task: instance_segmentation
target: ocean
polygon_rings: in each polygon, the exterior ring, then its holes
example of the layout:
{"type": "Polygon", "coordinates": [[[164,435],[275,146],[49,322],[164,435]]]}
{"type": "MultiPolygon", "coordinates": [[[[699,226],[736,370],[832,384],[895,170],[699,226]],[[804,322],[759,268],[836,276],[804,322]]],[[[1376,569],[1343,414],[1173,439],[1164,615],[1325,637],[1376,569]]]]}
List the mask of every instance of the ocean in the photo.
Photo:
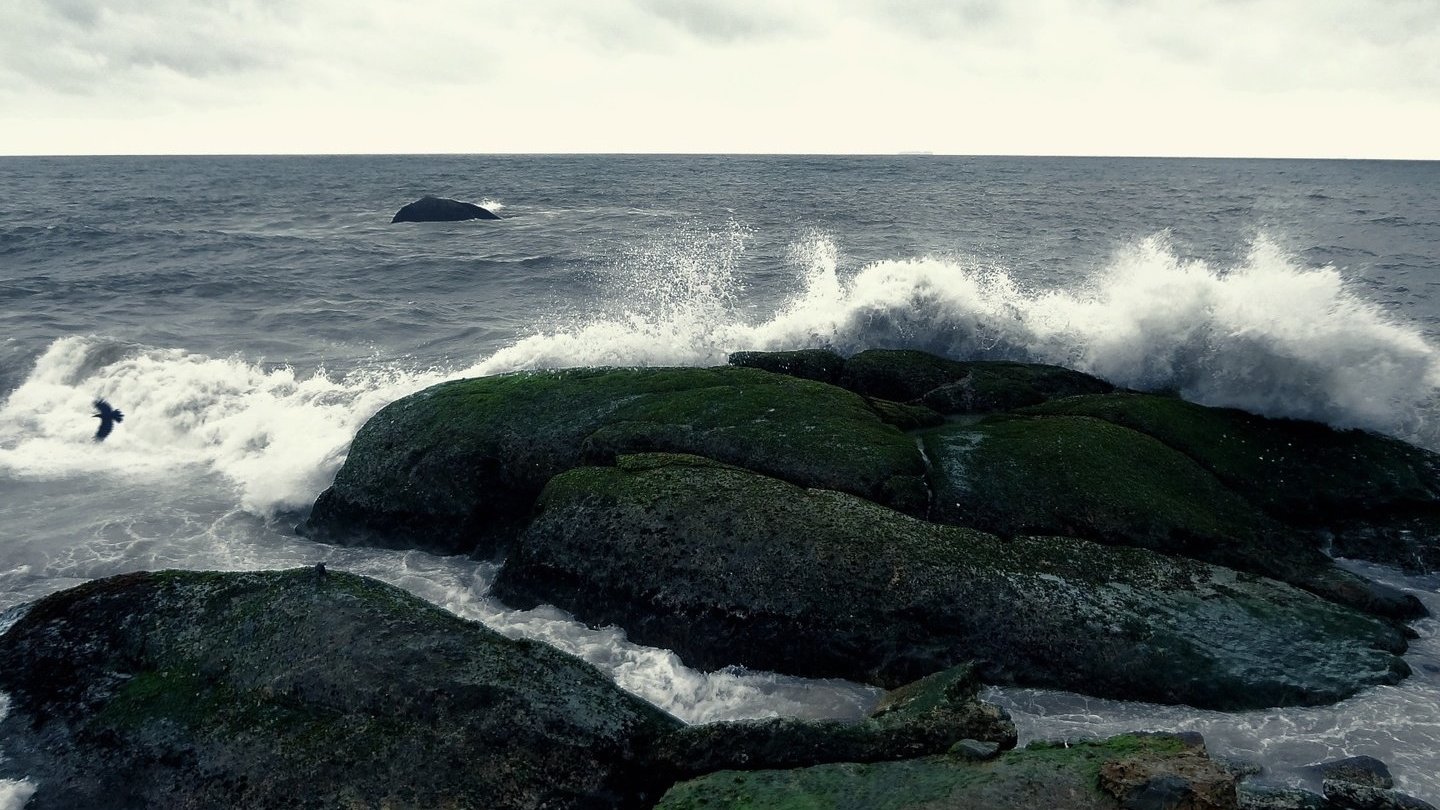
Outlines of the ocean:
{"type": "MultiPolygon", "coordinates": [[[[145,568],[256,569],[315,564],[375,576],[512,635],[543,639],[597,665],[625,688],[691,722],[763,716],[860,717],[879,695],[869,687],[734,669],[700,673],[667,651],[631,644],[617,628],[588,628],[553,608],[517,612],[487,596],[497,562],[315,544],[292,531],[343,461],[354,431],[387,402],[443,380],[539,367],[721,364],[732,350],[918,348],[961,359],[1018,359],[1064,364],[1130,387],[1173,390],[1197,402],[1375,430],[1440,451],[1440,163],[1367,161],[775,156],[0,157],[0,612],[89,579],[145,568]],[[394,211],[427,193],[491,206],[503,221],[390,225],[394,211]],[[106,397],[127,416],[105,443],[93,443],[92,399],[106,397]]],[[[1440,804],[1440,621],[1423,620],[1408,658],[1416,674],[1399,686],[1372,689],[1337,706],[1229,714],[1105,701],[1043,690],[991,689],[988,695],[1014,713],[1023,738],[1087,736],[1140,728],[1201,730],[1215,754],[1260,760],[1272,781],[1302,783],[1301,764],[1368,753],[1390,762],[1400,788],[1440,804]]],[[[1366,572],[1412,591],[1440,616],[1440,580],[1363,565],[1366,572]]],[[[33,785],[0,782],[0,810],[22,807],[33,785]]]]}

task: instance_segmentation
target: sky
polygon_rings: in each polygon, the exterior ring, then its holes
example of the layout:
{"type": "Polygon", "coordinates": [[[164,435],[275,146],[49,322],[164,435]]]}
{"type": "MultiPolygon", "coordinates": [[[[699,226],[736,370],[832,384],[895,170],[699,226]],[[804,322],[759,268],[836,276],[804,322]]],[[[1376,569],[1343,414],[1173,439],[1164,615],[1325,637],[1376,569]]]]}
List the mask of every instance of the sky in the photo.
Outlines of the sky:
{"type": "Polygon", "coordinates": [[[647,0],[0,0],[0,154],[463,153],[562,152],[1042,154],[1388,158],[1440,159],[1440,0],[647,0]]]}

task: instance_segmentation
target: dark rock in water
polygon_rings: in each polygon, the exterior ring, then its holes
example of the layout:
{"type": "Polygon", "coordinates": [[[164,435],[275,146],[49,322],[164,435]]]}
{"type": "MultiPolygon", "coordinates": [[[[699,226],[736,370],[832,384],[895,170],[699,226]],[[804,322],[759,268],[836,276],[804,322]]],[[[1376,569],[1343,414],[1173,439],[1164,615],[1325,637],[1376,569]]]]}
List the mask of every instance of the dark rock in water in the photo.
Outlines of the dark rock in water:
{"type": "Polygon", "coordinates": [[[1114,386],[1089,375],[1056,366],[998,361],[954,361],[913,350],[868,350],[847,359],[839,384],[864,395],[902,402],[919,402],[942,414],[981,413],[1003,411],[1069,396],[1112,392],[1114,386]]]}
{"type": "Polygon", "coordinates": [[[945,756],[869,765],[841,764],[786,770],[765,770],[746,773],[722,772],[676,785],[662,799],[656,810],[697,810],[701,808],[742,807],[763,810],[821,806],[838,810],[921,810],[925,808],[984,808],[988,810],[1032,810],[1036,808],[1064,808],[1078,810],[1116,810],[1133,807],[1172,807],[1178,810],[1235,810],[1235,780],[1198,750],[1177,739],[1161,735],[1125,735],[1105,741],[1068,744],[1036,743],[989,761],[975,762],[945,756]],[[1102,779],[1100,773],[1149,773],[1144,785],[1102,779]],[[1149,803],[1165,788],[1185,795],[1184,804],[1149,803]]]}
{"type": "Polygon", "coordinates": [[[1323,783],[1323,793],[1327,803],[1327,807],[1336,810],[1437,810],[1434,806],[1422,800],[1394,790],[1386,789],[1340,779],[1326,779],[1323,783]]]}
{"type": "Polygon", "coordinates": [[[423,547],[453,553],[491,553],[530,515],[534,498],[552,476],[583,463],[608,463],[619,453],[660,450],[696,453],[799,483],[850,492],[908,512],[923,515],[928,505],[923,460],[913,439],[881,420],[863,398],[833,386],[747,368],[723,367],[710,369],[595,369],[525,373],[443,383],[390,404],[370,419],[358,433],[331,488],[321,495],[302,531],[308,535],[335,541],[423,547]]]}
{"type": "Polygon", "coordinates": [[[812,677],[844,677],[888,686],[974,658],[985,681],[1061,688],[1101,696],[1229,709],[1335,701],[1371,684],[1396,682],[1409,671],[1397,655],[1406,643],[1391,625],[1275,582],[1184,559],[1065,538],[1019,538],[1006,542],[981,532],[926,523],[839,492],[807,489],[695,457],[646,455],[619,458],[615,468],[580,468],[554,477],[539,500],[539,514],[512,550],[495,584],[495,595],[511,604],[555,603],[591,624],[620,624],[636,641],[673,649],[692,665],[712,669],[735,663],[812,677]]]}
{"type": "Polygon", "coordinates": [[[487,209],[475,204],[431,196],[426,196],[403,207],[393,216],[392,223],[407,222],[448,222],[478,219],[496,220],[501,218],[487,209]]]}
{"type": "Polygon", "coordinates": [[[966,738],[957,742],[947,751],[947,755],[953,758],[974,762],[988,761],[1000,755],[1001,751],[997,744],[989,742],[983,742],[966,738]]]}
{"type": "Polygon", "coordinates": [[[1337,780],[1384,789],[1388,789],[1394,786],[1393,778],[1387,765],[1382,761],[1373,757],[1361,755],[1308,766],[1307,770],[1325,780],[1337,780]]]}
{"type": "MultiPolygon", "coordinates": [[[[1424,615],[1424,608],[1415,598],[1340,570],[1315,546],[1313,534],[1283,524],[1246,499],[1191,456],[1153,436],[1114,421],[1084,414],[1084,403],[1105,401],[1169,403],[1160,397],[1115,396],[1062,399],[1025,412],[1047,416],[996,416],[974,423],[949,425],[923,435],[934,495],[931,520],[972,527],[1006,536],[1029,534],[1069,535],[1117,545],[1129,545],[1180,555],[1277,578],[1339,602],[1385,616],[1405,619],[1424,615]]],[[[1201,408],[1202,413],[1179,415],[1173,430],[1203,426],[1210,410],[1201,408]]]]}
{"type": "Polygon", "coordinates": [[[845,359],[832,351],[820,349],[768,352],[749,351],[731,353],[728,358],[729,365],[753,368],[833,384],[838,382],[844,369],[845,359]]]}
{"type": "Polygon", "coordinates": [[[1317,423],[1263,417],[1233,409],[1210,408],[1170,397],[1136,394],[1114,394],[1061,400],[1026,409],[1031,414],[1094,417],[1142,432],[1190,457],[1228,487],[1279,520],[1297,527],[1333,533],[1336,552],[1422,571],[1440,569],[1440,455],[1394,439],[1358,430],[1337,430],[1317,423]]]}
{"type": "Polygon", "coordinates": [[[14,700],[0,730],[7,747],[0,778],[28,778],[39,785],[30,810],[105,807],[355,807],[620,808],[647,806],[675,781],[723,768],[795,767],[835,761],[868,762],[940,754],[966,736],[1013,748],[1017,732],[1003,711],[980,701],[968,667],[938,674],[887,696],[872,718],[853,724],[780,720],[689,726],[618,689],[591,666],[540,643],[511,640],[371,579],[308,568],[264,573],[144,572],[97,581],[42,599],[0,639],[0,685],[14,700]]]}
{"type": "Polygon", "coordinates": [[[1327,810],[1324,798],[1318,794],[1309,791],[1293,788],[1246,783],[1242,782],[1238,787],[1237,793],[1238,805],[1241,810],[1327,810]]]}
{"type": "Polygon", "coordinates": [[[319,581],[308,568],[285,572],[232,574],[170,572],[133,574],[101,580],[42,599],[0,641],[0,688],[13,696],[12,714],[0,724],[7,742],[5,768],[39,783],[30,810],[63,807],[473,806],[480,796],[487,807],[632,807],[651,789],[640,756],[655,739],[682,726],[676,719],[618,689],[592,667],[540,643],[511,640],[380,583],[333,571],[319,581]]]}
{"type": "Polygon", "coordinates": [[[860,723],[825,722],[809,723],[787,718],[706,724],[688,727],[661,740],[654,753],[657,768],[686,777],[727,769],[806,767],[827,762],[876,762],[931,755],[946,751],[963,740],[998,751],[1012,749],[1016,742],[1016,728],[1002,709],[978,700],[979,683],[968,665],[938,673],[888,693],[870,717],[860,723]]]}

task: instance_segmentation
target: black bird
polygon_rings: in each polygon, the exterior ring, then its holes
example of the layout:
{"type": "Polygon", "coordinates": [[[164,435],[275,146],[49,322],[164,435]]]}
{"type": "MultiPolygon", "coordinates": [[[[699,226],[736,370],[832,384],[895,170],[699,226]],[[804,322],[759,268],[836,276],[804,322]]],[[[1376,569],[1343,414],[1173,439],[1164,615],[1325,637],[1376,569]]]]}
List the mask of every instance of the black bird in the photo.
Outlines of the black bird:
{"type": "Polygon", "coordinates": [[[96,442],[102,441],[113,431],[114,425],[123,422],[124,416],[123,412],[114,408],[105,399],[96,399],[94,405],[98,412],[92,415],[101,420],[100,424],[94,438],[96,442]]]}

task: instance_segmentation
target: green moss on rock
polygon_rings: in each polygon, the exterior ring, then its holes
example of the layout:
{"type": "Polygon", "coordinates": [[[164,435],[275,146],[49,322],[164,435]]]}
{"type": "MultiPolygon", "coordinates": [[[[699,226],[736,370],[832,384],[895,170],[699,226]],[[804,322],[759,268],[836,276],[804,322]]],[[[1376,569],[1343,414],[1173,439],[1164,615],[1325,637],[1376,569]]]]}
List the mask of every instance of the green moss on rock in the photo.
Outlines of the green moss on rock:
{"type": "Polygon", "coordinates": [[[454,551],[490,551],[529,514],[534,497],[552,476],[585,462],[607,463],[622,452],[682,450],[754,469],[808,486],[825,486],[923,513],[926,504],[914,502],[913,492],[922,489],[923,462],[912,440],[879,418],[862,398],[832,386],[748,368],[595,369],[524,373],[443,383],[386,406],[360,430],[332,487],[321,495],[304,529],[308,534],[344,542],[353,540],[454,551]],[[913,479],[913,487],[896,486],[896,479],[913,479]]]}
{"type": "Polygon", "coordinates": [[[320,577],[309,570],[250,574],[137,574],[100,581],[43,599],[0,639],[0,685],[15,701],[2,727],[13,768],[42,785],[29,807],[122,806],[392,806],[459,807],[610,806],[641,802],[654,783],[636,763],[653,741],[681,727],[677,720],[618,689],[591,666],[538,643],[510,640],[388,586],[338,572],[320,577]]]}
{"type": "MultiPolygon", "coordinates": [[[[951,424],[923,434],[933,494],[931,520],[1013,536],[1027,534],[1070,535],[1115,545],[1129,545],[1178,554],[1280,579],[1342,603],[1393,618],[1413,618],[1425,612],[1417,600],[1338,569],[1316,546],[1313,534],[1281,523],[1237,493],[1190,456],[1143,432],[1088,415],[998,416],[967,424],[951,424]]],[[[1054,408],[1088,397],[1052,402],[1054,408]]]]}
{"type": "Polygon", "coordinates": [[[1419,570],[1440,568],[1440,544],[1425,541],[1440,533],[1440,456],[1398,440],[1358,430],[1338,430],[1313,422],[1268,418],[1233,409],[1206,407],[1171,397],[1135,394],[1078,397],[1028,408],[1026,413],[1093,417],[1142,432],[1187,455],[1236,492],[1280,520],[1293,525],[1334,531],[1338,551],[1419,570]]]}
{"type": "Polygon", "coordinates": [[[776,810],[795,808],[825,808],[829,810],[899,810],[946,807],[1000,810],[1052,807],[1116,810],[1130,805],[1144,786],[1122,787],[1101,777],[1107,767],[1140,767],[1153,776],[1177,778],[1190,788],[1190,801],[1182,806],[1203,810],[1235,808],[1235,779],[1199,751],[1172,737],[1126,735],[1102,742],[1081,742],[1064,745],[1037,744],[982,763],[939,757],[869,765],[839,764],[800,769],[717,773],[674,786],[656,807],[660,810],[687,810],[719,807],[776,810]]]}
{"type": "Polygon", "coordinates": [[[942,414],[961,414],[1005,411],[1062,397],[1111,392],[1114,386],[1089,375],[1052,365],[998,361],[955,361],[915,350],[868,350],[847,359],[839,384],[864,395],[902,402],[918,402],[942,414]]]}
{"type": "Polygon", "coordinates": [[[517,543],[496,581],[495,594],[513,605],[551,602],[594,624],[619,624],[636,641],[674,649],[691,664],[710,669],[736,664],[815,677],[842,677],[893,686],[974,658],[987,681],[1050,686],[1108,696],[1226,708],[1334,701],[1368,684],[1393,682],[1405,673],[1400,634],[1388,625],[1275,582],[1132,548],[1112,548],[1070,538],[998,538],[980,532],[919,521],[843,493],[804,489],[761,475],[677,456],[655,455],[610,468],[577,468],[554,478],[540,499],[538,516],[517,543]]]}

